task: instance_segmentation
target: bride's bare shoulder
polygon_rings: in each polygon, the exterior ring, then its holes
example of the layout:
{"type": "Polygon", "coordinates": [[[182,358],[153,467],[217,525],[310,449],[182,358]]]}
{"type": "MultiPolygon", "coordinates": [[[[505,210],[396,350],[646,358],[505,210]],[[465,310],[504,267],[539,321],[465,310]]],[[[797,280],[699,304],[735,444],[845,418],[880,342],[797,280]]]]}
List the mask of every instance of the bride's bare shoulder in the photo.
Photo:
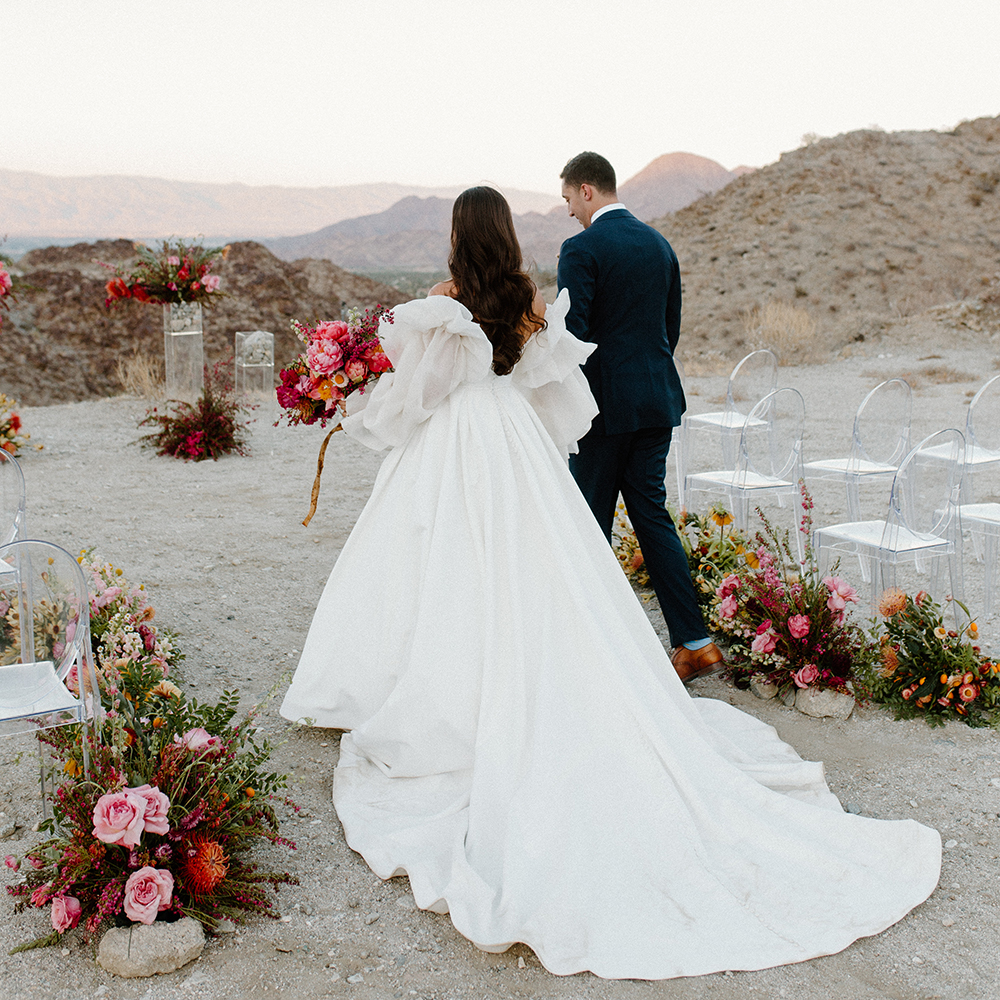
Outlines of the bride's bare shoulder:
{"type": "Polygon", "coordinates": [[[457,287],[452,279],[435,284],[428,292],[428,297],[437,295],[441,295],[456,298],[457,296],[457,287]]]}

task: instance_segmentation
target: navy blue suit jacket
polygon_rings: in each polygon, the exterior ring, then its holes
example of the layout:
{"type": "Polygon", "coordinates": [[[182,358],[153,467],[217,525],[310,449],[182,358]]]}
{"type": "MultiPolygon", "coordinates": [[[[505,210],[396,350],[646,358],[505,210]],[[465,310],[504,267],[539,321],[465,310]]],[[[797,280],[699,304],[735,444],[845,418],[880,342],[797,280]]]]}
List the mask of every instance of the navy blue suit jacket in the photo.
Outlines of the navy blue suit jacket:
{"type": "Polygon", "coordinates": [[[558,286],[569,290],[571,306],[565,325],[579,339],[598,344],[583,368],[600,410],[593,429],[609,434],[626,433],[646,428],[679,426],[686,404],[672,355],[680,332],[681,286],[678,261],[666,238],[622,208],[601,215],[592,225],[562,243],[558,267],[558,286]]]}

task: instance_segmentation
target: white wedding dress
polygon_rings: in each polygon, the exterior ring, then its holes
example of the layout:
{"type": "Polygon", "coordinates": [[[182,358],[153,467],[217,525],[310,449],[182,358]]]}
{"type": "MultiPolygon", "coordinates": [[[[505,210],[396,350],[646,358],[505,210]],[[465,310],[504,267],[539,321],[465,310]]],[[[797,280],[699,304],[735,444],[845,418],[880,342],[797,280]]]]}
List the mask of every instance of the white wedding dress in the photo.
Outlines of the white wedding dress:
{"type": "Polygon", "coordinates": [[[531,339],[511,376],[493,375],[491,345],[464,305],[440,295],[399,306],[381,334],[396,371],[383,377],[344,423],[345,433],[377,449],[389,448],[371,496],[329,577],[281,713],[312,725],[346,729],[334,778],[334,801],[349,843],[383,879],[406,872],[418,907],[449,913],[457,929],[481,948],[495,952],[524,941],[552,973],[652,979],[769,967],[831,953],[891,925],[932,893],[940,871],[940,837],[912,820],[880,821],[845,813],[825,783],[822,764],[802,761],[769,726],[721,701],[689,697],[568,470],[563,455],[587,429],[597,409],[579,367],[593,348],[567,334],[565,291],[547,313],[548,328],[531,339]]]}

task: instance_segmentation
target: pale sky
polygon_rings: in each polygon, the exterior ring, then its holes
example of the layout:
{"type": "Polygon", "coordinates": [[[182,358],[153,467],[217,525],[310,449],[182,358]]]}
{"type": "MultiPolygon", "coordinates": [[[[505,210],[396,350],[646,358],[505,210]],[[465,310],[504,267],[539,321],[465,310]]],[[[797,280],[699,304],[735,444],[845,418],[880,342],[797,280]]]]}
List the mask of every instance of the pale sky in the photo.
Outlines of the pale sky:
{"type": "Polygon", "coordinates": [[[559,4],[538,0],[310,0],[4,0],[0,17],[0,167],[58,175],[129,174],[197,181],[316,186],[388,181],[425,185],[461,185],[483,181],[558,194],[558,174],[568,157],[586,148],[604,153],[624,180],[662,153],[687,150],[726,165],[763,165],[799,145],[804,132],[832,135],[876,124],[888,130],[950,128],[963,119],[1000,114],[1000,8],[999,0],[578,0],[559,4]]]}

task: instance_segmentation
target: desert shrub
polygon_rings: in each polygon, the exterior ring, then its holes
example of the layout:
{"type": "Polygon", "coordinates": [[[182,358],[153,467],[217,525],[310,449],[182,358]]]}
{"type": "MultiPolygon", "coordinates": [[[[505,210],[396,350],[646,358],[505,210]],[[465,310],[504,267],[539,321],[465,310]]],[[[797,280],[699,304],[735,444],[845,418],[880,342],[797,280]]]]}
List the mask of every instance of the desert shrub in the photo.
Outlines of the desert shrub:
{"type": "Polygon", "coordinates": [[[778,299],[773,299],[743,312],[742,320],[747,342],[755,349],[768,348],[775,352],[781,365],[813,360],[817,346],[817,323],[806,310],[778,299]]]}
{"type": "Polygon", "coordinates": [[[161,399],[164,391],[163,378],[163,364],[160,358],[136,350],[130,357],[119,357],[116,366],[116,373],[124,391],[128,394],[147,399],[161,399]]]}

